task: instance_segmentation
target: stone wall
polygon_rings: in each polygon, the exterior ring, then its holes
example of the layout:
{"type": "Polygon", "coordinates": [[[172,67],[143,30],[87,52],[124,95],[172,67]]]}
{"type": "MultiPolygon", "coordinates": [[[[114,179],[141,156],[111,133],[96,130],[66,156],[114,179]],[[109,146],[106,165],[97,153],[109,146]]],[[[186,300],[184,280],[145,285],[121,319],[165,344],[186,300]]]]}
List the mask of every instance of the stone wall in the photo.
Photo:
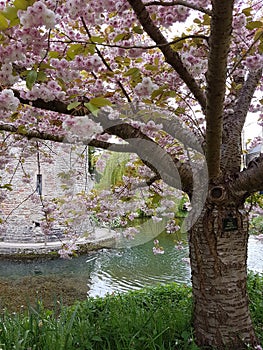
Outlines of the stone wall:
{"type": "MultiPolygon", "coordinates": [[[[42,200],[46,203],[51,203],[52,199],[65,194],[65,189],[73,199],[75,194],[80,191],[90,191],[93,183],[88,170],[88,150],[83,146],[70,145],[45,142],[39,146],[39,150],[34,149],[23,151],[19,148],[12,150],[12,158],[7,166],[8,173],[1,174],[3,184],[7,183],[11,183],[12,187],[12,191],[8,192],[8,196],[4,201],[0,203],[0,207],[2,216],[6,222],[4,229],[0,231],[0,240],[12,242],[17,241],[26,242],[30,241],[37,242],[42,242],[46,240],[56,240],[61,234],[61,227],[55,227],[52,234],[46,237],[39,226],[44,217],[42,200]],[[63,176],[60,175],[64,172],[63,176]]],[[[89,225],[89,221],[87,217],[87,225],[89,225]]]]}

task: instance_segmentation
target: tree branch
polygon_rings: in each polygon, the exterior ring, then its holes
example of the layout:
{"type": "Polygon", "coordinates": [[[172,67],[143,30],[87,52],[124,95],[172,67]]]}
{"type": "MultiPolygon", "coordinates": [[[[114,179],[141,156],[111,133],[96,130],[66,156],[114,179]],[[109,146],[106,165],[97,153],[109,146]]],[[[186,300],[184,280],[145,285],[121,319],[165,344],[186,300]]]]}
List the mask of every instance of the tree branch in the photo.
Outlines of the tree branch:
{"type": "MultiPolygon", "coordinates": [[[[95,45],[95,49],[98,55],[101,59],[106,68],[111,72],[113,72],[112,68],[111,67],[105,59],[98,47],[96,43],[92,43],[95,45]]],[[[122,81],[117,80],[117,84],[118,84],[123,94],[126,98],[128,102],[132,102],[129,96],[129,95],[121,82],[122,81]]],[[[91,40],[91,36],[92,37],[86,24],[82,16],[81,19],[84,28],[90,40],[91,40]]]]}
{"type": "Polygon", "coordinates": [[[221,155],[220,153],[222,141],[223,111],[226,86],[227,68],[227,61],[230,44],[232,25],[233,0],[215,0],[211,2],[213,6],[211,22],[210,47],[208,60],[207,83],[207,98],[206,121],[207,125],[206,130],[206,142],[207,152],[206,156],[210,180],[220,175],[220,161],[221,155]]]}
{"type": "Polygon", "coordinates": [[[250,105],[256,89],[261,79],[263,70],[259,68],[259,70],[250,72],[244,84],[243,85],[234,109],[235,120],[231,121],[233,126],[234,125],[241,132],[244,126],[247,114],[249,110],[250,105]]]}
{"type": "Polygon", "coordinates": [[[187,86],[201,106],[204,111],[206,108],[206,98],[203,92],[195,80],[184,66],[177,52],[174,51],[170,46],[166,45],[168,42],[159,29],[154,23],[151,18],[142,1],[140,0],[128,0],[136,15],[140,23],[143,27],[145,31],[150,37],[157,45],[165,45],[160,47],[160,51],[161,50],[168,64],[172,66],[187,86]]]}
{"type": "Polygon", "coordinates": [[[185,1],[174,1],[170,2],[156,1],[152,1],[150,2],[145,4],[145,6],[172,6],[179,5],[196,10],[206,14],[211,15],[211,11],[202,7],[194,5],[185,1]]]}
{"type": "Polygon", "coordinates": [[[235,180],[230,184],[230,188],[236,193],[242,194],[246,197],[255,192],[263,190],[263,155],[261,154],[260,156],[254,159],[249,163],[248,168],[241,172],[237,174],[237,176],[235,180]]]}
{"type": "MultiPolygon", "coordinates": [[[[111,127],[107,129],[107,132],[127,140],[127,144],[114,144],[98,140],[89,140],[80,142],[80,144],[92,146],[116,152],[135,153],[141,158],[144,163],[152,169],[157,176],[158,176],[169,185],[182,190],[191,195],[192,187],[192,171],[190,165],[187,163],[182,163],[176,158],[171,156],[163,149],[139,130],[128,124],[123,124],[123,123],[111,127]],[[175,176],[175,170],[179,176],[175,176]]],[[[34,130],[19,130],[19,128],[9,124],[0,124],[0,131],[10,132],[28,138],[29,140],[33,138],[68,144],[73,143],[67,139],[66,136],[54,135],[34,130]]]]}
{"type": "Polygon", "coordinates": [[[22,104],[49,111],[56,112],[60,114],[71,115],[73,112],[67,109],[67,104],[61,101],[57,100],[55,100],[47,102],[39,98],[33,101],[22,98],[21,98],[19,90],[14,90],[13,88],[13,92],[15,96],[19,99],[21,104],[22,104]]]}
{"type": "MultiPolygon", "coordinates": [[[[16,134],[24,137],[30,140],[32,139],[36,139],[56,142],[60,143],[71,144],[72,142],[67,139],[66,134],[65,136],[50,134],[45,132],[41,132],[36,130],[30,130],[20,129],[10,124],[0,124],[0,131],[4,131],[16,134]]],[[[135,153],[134,148],[127,144],[116,144],[95,139],[90,140],[84,140],[80,143],[84,145],[91,146],[107,150],[110,149],[110,151],[117,152],[131,153],[135,153]]]]}
{"type": "MultiPolygon", "coordinates": [[[[161,47],[168,46],[179,43],[181,41],[183,41],[189,39],[203,39],[207,41],[208,44],[208,39],[209,39],[206,35],[198,34],[192,34],[190,35],[186,35],[180,38],[171,41],[164,44],[149,45],[145,46],[141,44],[136,45],[136,44],[128,46],[126,44],[126,46],[119,44],[96,43],[92,41],[88,42],[79,40],[75,40],[68,38],[70,39],[66,41],[64,40],[52,40],[52,43],[64,43],[62,44],[78,43],[88,45],[97,45],[103,47],[115,48],[119,48],[127,50],[132,49],[139,49],[148,50],[161,47]]],[[[104,64],[106,63],[108,69],[110,66],[109,67],[107,63],[105,60],[104,64]]],[[[110,69],[112,72],[111,67],[110,69]]]]}
{"type": "Polygon", "coordinates": [[[228,172],[233,171],[235,172],[240,170],[241,138],[241,133],[244,126],[249,108],[256,89],[259,83],[262,76],[262,69],[250,72],[247,79],[243,85],[236,103],[234,107],[234,113],[229,115],[224,118],[223,131],[223,139],[222,156],[221,165],[223,170],[228,172]]]}

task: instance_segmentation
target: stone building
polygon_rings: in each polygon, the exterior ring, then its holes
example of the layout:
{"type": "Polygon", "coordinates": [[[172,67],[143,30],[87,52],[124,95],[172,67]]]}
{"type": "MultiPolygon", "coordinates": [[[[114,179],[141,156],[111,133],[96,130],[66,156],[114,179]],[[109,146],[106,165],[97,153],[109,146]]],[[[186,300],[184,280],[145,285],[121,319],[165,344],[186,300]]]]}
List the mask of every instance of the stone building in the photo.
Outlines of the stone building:
{"type": "MultiPolygon", "coordinates": [[[[12,157],[8,165],[8,171],[1,175],[3,184],[11,183],[12,191],[7,191],[8,195],[0,204],[1,215],[4,223],[0,232],[0,240],[6,242],[44,242],[58,239],[62,235],[63,229],[60,224],[55,224],[52,230],[52,234],[46,235],[42,228],[42,224],[45,220],[45,211],[47,207],[52,208],[52,199],[66,195],[73,200],[77,193],[81,191],[90,191],[93,183],[89,169],[89,151],[87,147],[72,145],[47,142],[43,143],[39,143],[39,147],[30,149],[23,150],[16,148],[12,149],[12,157]]],[[[91,230],[89,218],[83,223],[80,229],[91,230]]]]}

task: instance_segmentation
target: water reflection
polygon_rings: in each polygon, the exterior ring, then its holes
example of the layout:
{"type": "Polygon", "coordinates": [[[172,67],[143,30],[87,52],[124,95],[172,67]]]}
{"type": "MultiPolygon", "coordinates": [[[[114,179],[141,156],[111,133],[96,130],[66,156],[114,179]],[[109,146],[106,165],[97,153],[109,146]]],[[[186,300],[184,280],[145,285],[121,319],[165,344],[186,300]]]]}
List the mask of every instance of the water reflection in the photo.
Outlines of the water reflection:
{"type": "Polygon", "coordinates": [[[103,251],[98,254],[93,270],[90,277],[89,296],[102,296],[108,293],[119,291],[126,291],[132,289],[139,289],[146,286],[174,281],[181,283],[190,283],[190,269],[187,263],[183,263],[182,259],[188,256],[188,250],[185,244],[184,250],[176,250],[175,245],[174,238],[166,234],[162,234],[158,238],[165,251],[164,255],[153,255],[152,251],[153,243],[150,242],[130,248],[123,248],[117,251],[103,251]]]}
{"type": "MultiPolygon", "coordinates": [[[[164,255],[154,255],[152,252],[153,244],[152,240],[146,243],[130,247],[115,249],[106,249],[84,256],[70,260],[64,260],[60,259],[47,261],[45,260],[23,262],[5,261],[1,261],[0,266],[0,285],[5,286],[1,293],[9,293],[13,295],[12,288],[19,289],[23,286],[27,294],[25,283],[29,282],[28,290],[32,289],[32,284],[38,286],[38,290],[47,294],[47,281],[52,281],[52,285],[49,286],[53,293],[52,298],[56,292],[56,280],[58,293],[61,291],[61,287],[64,286],[64,294],[67,295],[70,293],[79,299],[78,290],[81,290],[82,296],[103,296],[107,293],[122,292],[133,289],[138,289],[147,286],[175,281],[181,283],[190,284],[190,266],[181,260],[188,257],[188,249],[185,244],[183,250],[177,250],[175,247],[175,236],[162,233],[158,238],[165,251],[164,255]],[[10,284],[8,291],[6,287],[10,284]],[[43,288],[40,286],[43,282],[43,288]]],[[[263,241],[258,241],[253,236],[249,239],[248,262],[248,266],[250,270],[263,273],[263,241]]],[[[3,295],[0,298],[0,306],[3,295]]]]}

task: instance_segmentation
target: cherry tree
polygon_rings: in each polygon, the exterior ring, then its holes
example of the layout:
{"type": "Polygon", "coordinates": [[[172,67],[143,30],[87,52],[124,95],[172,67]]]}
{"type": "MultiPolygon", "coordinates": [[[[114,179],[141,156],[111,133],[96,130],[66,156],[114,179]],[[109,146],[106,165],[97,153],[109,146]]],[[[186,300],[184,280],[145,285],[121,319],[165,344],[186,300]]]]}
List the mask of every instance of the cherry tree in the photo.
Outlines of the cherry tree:
{"type": "MultiPolygon", "coordinates": [[[[172,208],[173,189],[178,188],[188,195],[192,208],[183,228],[188,229],[193,290],[195,339],[198,345],[224,349],[243,349],[249,344],[256,349],[261,349],[255,336],[249,312],[246,288],[247,267],[248,215],[244,203],[249,196],[263,188],[263,159],[261,155],[248,164],[242,164],[241,133],[249,112],[262,123],[262,74],[263,58],[262,1],[238,0],[155,1],[129,0],[56,0],[13,0],[1,2],[0,23],[0,79],[1,85],[0,100],[1,174],[14,171],[7,162],[14,154],[11,149],[36,150],[42,140],[60,143],[79,143],[117,152],[133,154],[127,165],[128,171],[120,185],[116,182],[115,193],[127,198],[133,189],[150,193],[163,199],[161,207],[172,208]]],[[[113,213],[120,216],[131,215],[135,207],[126,200],[119,206],[112,200],[111,211],[107,209],[107,218],[111,221],[113,213]]],[[[106,212],[106,204],[99,204],[95,192],[91,201],[84,193],[79,198],[81,208],[86,207],[91,211],[96,205],[101,212],[106,212]]],[[[1,201],[8,197],[12,184],[1,182],[1,201]]],[[[157,221],[162,219],[161,210],[156,208],[150,214],[157,221]]],[[[137,207],[143,207],[145,203],[138,195],[135,201],[137,207]]],[[[177,230],[176,223],[169,221],[169,231],[177,230]]],[[[55,208],[46,207],[46,219],[55,208]]],[[[110,193],[105,190],[100,194],[101,200],[110,193]]],[[[162,252],[156,241],[155,252],[162,252]]],[[[45,229],[57,218],[47,221],[45,229]]]]}

